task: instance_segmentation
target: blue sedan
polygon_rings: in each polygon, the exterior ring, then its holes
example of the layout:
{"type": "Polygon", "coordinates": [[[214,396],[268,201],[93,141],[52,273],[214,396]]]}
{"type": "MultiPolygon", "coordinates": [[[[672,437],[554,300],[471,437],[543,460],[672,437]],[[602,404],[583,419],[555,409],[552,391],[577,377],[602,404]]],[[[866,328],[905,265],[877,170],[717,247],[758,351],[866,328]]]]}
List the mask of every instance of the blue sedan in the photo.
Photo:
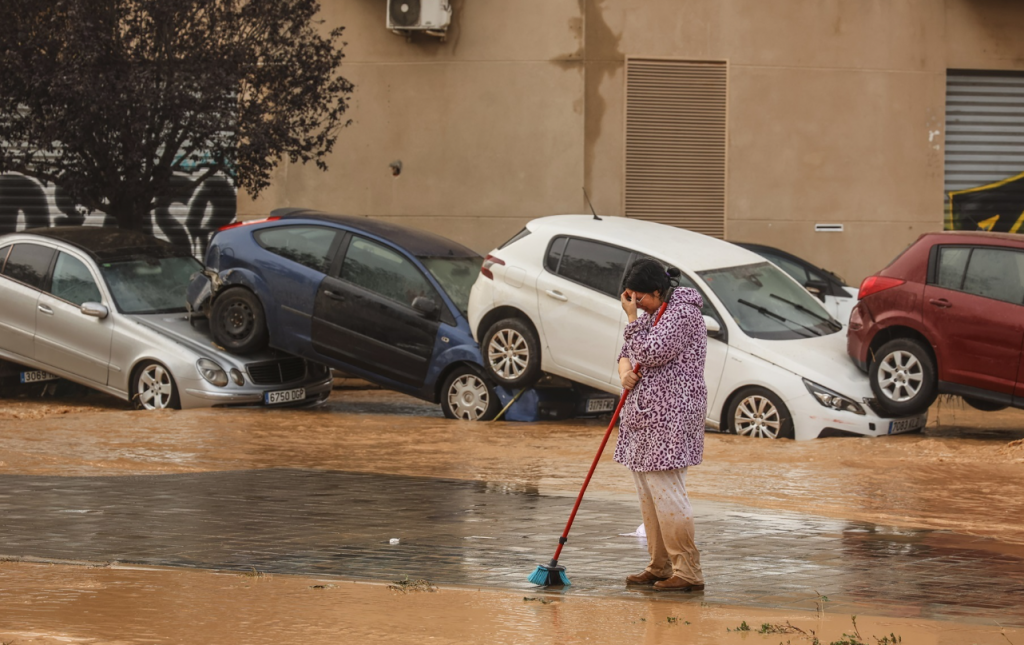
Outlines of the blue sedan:
{"type": "Polygon", "coordinates": [[[215,341],[233,353],[246,354],[268,346],[320,362],[394,390],[440,404],[447,417],[471,420],[493,419],[499,408],[499,397],[482,370],[482,359],[466,318],[470,291],[483,261],[474,251],[440,236],[371,219],[330,214],[304,209],[279,209],[264,220],[244,222],[222,228],[211,241],[206,258],[207,269],[195,277],[189,291],[189,306],[194,315],[207,315],[215,341]]]}

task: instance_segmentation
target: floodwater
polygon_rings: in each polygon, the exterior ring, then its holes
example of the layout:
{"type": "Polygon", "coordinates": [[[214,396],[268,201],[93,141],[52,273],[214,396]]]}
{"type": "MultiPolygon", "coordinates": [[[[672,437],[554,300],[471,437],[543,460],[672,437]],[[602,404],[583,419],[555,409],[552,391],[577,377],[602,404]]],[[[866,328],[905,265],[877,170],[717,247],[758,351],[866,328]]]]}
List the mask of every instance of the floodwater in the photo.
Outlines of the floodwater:
{"type": "Polygon", "coordinates": [[[709,644],[810,643],[813,635],[826,644],[856,631],[867,644],[893,634],[909,645],[1001,645],[1024,642],[1024,630],[914,618],[857,617],[855,626],[849,615],[823,613],[698,605],[669,599],[624,599],[576,597],[538,592],[528,594],[460,588],[360,583],[293,576],[260,576],[149,567],[96,568],[0,562],[0,642],[20,645],[174,643],[318,644],[391,642],[414,643],[648,643],[700,642],[709,644]]]}
{"type": "MultiPolygon", "coordinates": [[[[592,642],[811,643],[811,629],[826,644],[855,629],[848,615],[781,609],[762,609],[648,596],[605,597],[455,588],[403,592],[381,584],[285,575],[253,576],[181,568],[65,566],[0,561],[0,642],[27,645],[82,643],[146,643],[529,642],[592,642]],[[735,630],[745,623],[754,632],[768,625],[768,635],[735,630]]],[[[58,398],[0,400],[0,473],[8,475],[119,476],[293,468],[330,470],[482,481],[547,495],[574,495],[607,423],[601,420],[527,424],[454,422],[441,417],[437,407],[390,392],[337,389],[326,405],[311,409],[204,410],[156,413],[131,411],[120,401],[96,394],[58,398]]],[[[708,433],[704,464],[690,472],[686,481],[693,498],[899,526],[947,530],[929,536],[954,550],[972,534],[998,539],[987,544],[1005,554],[1024,554],[1024,412],[982,413],[943,401],[933,409],[929,427],[921,434],[870,439],[846,438],[803,442],[754,440],[708,433]]],[[[865,643],[895,632],[907,644],[1024,643],[1024,631],[950,621],[864,616],[856,620],[865,643]]],[[[628,471],[610,460],[610,447],[592,483],[591,496],[632,501],[634,494],[628,471]]]]}
{"type": "MultiPolygon", "coordinates": [[[[456,422],[442,418],[437,407],[398,394],[376,390],[337,390],[326,405],[311,409],[255,409],[137,412],[110,398],[93,394],[78,398],[0,401],[0,471],[9,474],[84,475],[126,475],[270,468],[309,468],[501,482],[549,495],[574,495],[607,423],[599,419],[529,424],[456,422]]],[[[1024,410],[982,413],[948,401],[934,406],[929,427],[921,434],[875,438],[838,438],[802,442],[758,440],[708,433],[704,464],[692,470],[686,481],[693,498],[736,502],[761,508],[802,511],[832,517],[909,527],[939,529],[1024,543],[1024,410]]],[[[635,495],[628,471],[611,461],[610,446],[591,486],[591,495],[627,499],[635,495]]]]}

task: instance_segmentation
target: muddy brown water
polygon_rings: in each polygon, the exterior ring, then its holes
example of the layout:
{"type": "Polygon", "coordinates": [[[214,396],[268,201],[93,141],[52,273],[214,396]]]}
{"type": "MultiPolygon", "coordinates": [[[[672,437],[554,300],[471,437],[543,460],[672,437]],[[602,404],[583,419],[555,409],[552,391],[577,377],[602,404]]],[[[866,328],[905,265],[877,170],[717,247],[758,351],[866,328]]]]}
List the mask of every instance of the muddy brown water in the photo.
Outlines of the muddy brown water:
{"type": "MultiPolygon", "coordinates": [[[[309,409],[251,409],[136,412],[110,397],[95,395],[36,400],[0,400],[0,471],[10,474],[84,475],[150,474],[280,467],[326,469],[503,482],[545,494],[575,494],[607,422],[599,419],[530,424],[457,422],[442,418],[436,406],[387,391],[337,390],[325,406],[309,409]]],[[[1024,410],[982,413],[945,400],[933,407],[929,427],[921,434],[874,438],[840,438],[801,442],[756,440],[708,432],[704,463],[687,477],[694,498],[736,502],[756,507],[802,511],[826,516],[902,526],[939,529],[1024,543],[1024,410]]],[[[626,499],[634,495],[627,470],[611,461],[609,448],[591,486],[591,494],[626,499]]]]}
{"type": "MultiPolygon", "coordinates": [[[[540,592],[527,594],[460,588],[421,587],[405,592],[409,585],[370,584],[292,576],[260,576],[148,567],[95,568],[0,562],[0,642],[27,645],[174,643],[316,644],[396,642],[409,643],[667,643],[696,642],[710,644],[811,643],[812,633],[827,644],[855,630],[849,615],[730,607],[672,600],[564,597],[540,592]]],[[[1024,641],[1024,630],[911,618],[888,618],[857,616],[856,630],[867,644],[892,634],[908,645],[1005,645],[1024,641]]]]}
{"type": "MultiPolygon", "coordinates": [[[[266,577],[151,567],[89,567],[0,562],[0,642],[17,644],[213,642],[219,643],[454,642],[593,642],[810,643],[811,639],[798,633],[764,635],[733,631],[745,622],[754,633],[763,626],[792,624],[829,642],[852,630],[850,616],[644,598],[554,596],[458,588],[406,593],[371,584],[280,575],[266,577]]],[[[445,420],[435,407],[391,392],[339,390],[319,409],[211,410],[152,413],[132,411],[115,399],[94,394],[57,398],[0,400],[0,472],[7,474],[74,476],[136,475],[276,468],[307,468],[499,482],[522,491],[573,496],[607,422],[600,420],[529,424],[475,424],[445,420]]],[[[934,407],[928,429],[922,434],[872,439],[832,439],[798,443],[759,441],[708,433],[705,462],[688,477],[691,493],[697,499],[732,501],[761,508],[793,510],[890,525],[947,529],[930,537],[955,547],[970,534],[1001,539],[991,545],[1004,553],[1024,554],[1024,412],[980,413],[947,401],[934,407]]],[[[864,616],[857,621],[865,640],[896,632],[905,644],[1024,643],[1024,631],[958,622],[864,616]]],[[[595,497],[633,499],[629,473],[610,460],[610,449],[592,485],[595,497]]]]}

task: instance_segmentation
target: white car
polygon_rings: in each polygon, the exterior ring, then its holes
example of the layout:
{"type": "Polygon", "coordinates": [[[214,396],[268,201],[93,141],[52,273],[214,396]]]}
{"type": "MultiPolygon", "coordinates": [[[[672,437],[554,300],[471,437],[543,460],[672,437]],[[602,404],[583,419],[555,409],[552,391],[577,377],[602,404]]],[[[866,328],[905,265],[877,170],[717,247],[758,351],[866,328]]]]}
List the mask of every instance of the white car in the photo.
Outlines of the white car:
{"type": "Polygon", "coordinates": [[[820,300],[825,308],[833,317],[844,325],[848,324],[853,309],[857,303],[858,289],[851,287],[840,277],[827,269],[819,268],[799,257],[777,248],[759,244],[741,242],[736,245],[753,252],[776,265],[804,287],[810,293],[820,300]]]}
{"type": "Polygon", "coordinates": [[[636,259],[646,256],[682,270],[681,285],[701,292],[709,337],[705,376],[708,392],[707,427],[754,437],[809,439],[825,436],[880,435],[908,432],[924,427],[928,415],[899,418],[884,418],[873,409],[869,381],[848,358],[842,326],[800,284],[760,256],[729,243],[675,227],[626,218],[565,215],[535,219],[513,238],[487,256],[470,295],[469,320],[482,352],[486,369],[499,384],[517,389],[529,386],[545,372],[616,394],[621,391],[616,362],[627,320],[618,300],[626,273],[636,259]]]}

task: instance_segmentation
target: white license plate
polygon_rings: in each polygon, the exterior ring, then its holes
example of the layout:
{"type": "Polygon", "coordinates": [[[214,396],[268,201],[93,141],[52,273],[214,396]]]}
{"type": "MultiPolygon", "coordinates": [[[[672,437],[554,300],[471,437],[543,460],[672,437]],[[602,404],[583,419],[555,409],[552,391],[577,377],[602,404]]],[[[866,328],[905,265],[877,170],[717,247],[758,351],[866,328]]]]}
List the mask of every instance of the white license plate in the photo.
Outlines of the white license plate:
{"type": "Polygon", "coordinates": [[[898,434],[912,431],[924,426],[928,416],[920,416],[918,417],[895,420],[890,422],[888,434],[898,434]]]}
{"type": "Polygon", "coordinates": [[[265,403],[269,405],[279,404],[299,401],[305,399],[305,392],[304,388],[297,388],[295,389],[271,392],[265,392],[264,397],[265,403]]]}
{"type": "Polygon", "coordinates": [[[36,370],[31,371],[25,371],[20,374],[20,382],[24,384],[58,380],[59,377],[46,371],[36,370]]]}
{"type": "Polygon", "coordinates": [[[607,412],[613,411],[617,400],[610,398],[592,398],[587,401],[586,410],[588,413],[607,412]]]}

